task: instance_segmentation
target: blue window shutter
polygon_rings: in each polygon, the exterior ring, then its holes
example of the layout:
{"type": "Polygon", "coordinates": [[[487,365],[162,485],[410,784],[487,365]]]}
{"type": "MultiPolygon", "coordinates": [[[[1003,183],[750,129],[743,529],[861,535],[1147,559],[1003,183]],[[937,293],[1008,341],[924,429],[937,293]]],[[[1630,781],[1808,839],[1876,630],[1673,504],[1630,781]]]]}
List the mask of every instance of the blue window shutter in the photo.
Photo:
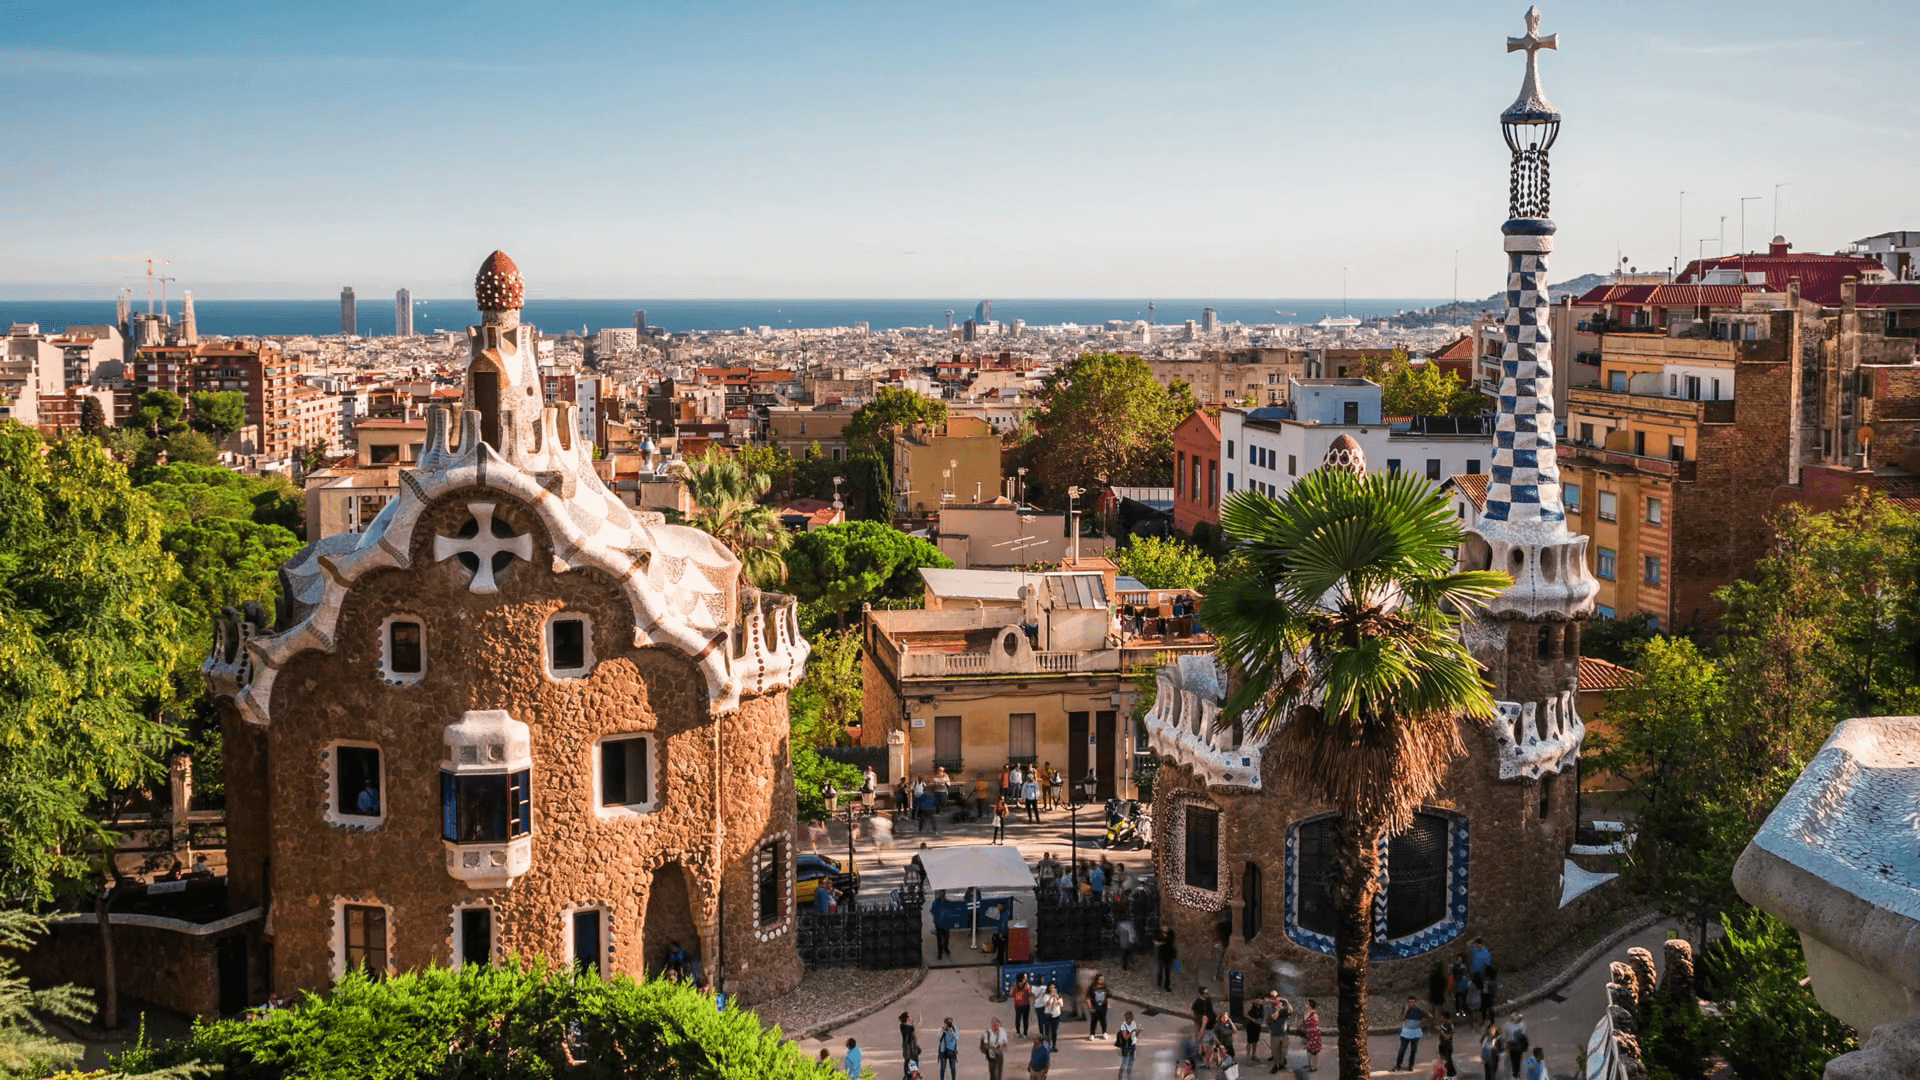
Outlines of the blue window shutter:
{"type": "Polygon", "coordinates": [[[441,772],[441,789],[443,809],[443,838],[452,841],[458,841],[456,825],[457,815],[457,802],[455,778],[451,773],[441,772]]]}
{"type": "Polygon", "coordinates": [[[530,771],[522,771],[514,775],[514,783],[517,805],[518,831],[516,835],[525,835],[531,832],[530,771]]]}

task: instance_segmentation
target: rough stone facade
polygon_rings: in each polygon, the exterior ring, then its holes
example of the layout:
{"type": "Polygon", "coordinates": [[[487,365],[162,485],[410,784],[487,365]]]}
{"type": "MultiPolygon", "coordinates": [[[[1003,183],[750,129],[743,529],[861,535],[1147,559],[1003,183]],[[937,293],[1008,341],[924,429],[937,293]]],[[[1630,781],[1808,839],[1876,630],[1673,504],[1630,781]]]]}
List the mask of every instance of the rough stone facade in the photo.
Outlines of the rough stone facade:
{"type": "MultiPolygon", "coordinates": [[[[271,946],[258,956],[279,993],[326,987],[347,965],[343,905],[383,909],[387,972],[462,962],[462,908],[489,908],[492,958],[514,953],[573,959],[574,913],[597,909],[602,973],[657,973],[673,940],[746,1001],[787,992],[802,976],[793,933],[795,803],[789,761],[786,691],[806,660],[789,601],[743,585],[737,560],[705,535],[625,511],[593,474],[587,446],[572,444],[570,408],[512,408],[524,398],[539,400],[517,311],[483,310],[457,447],[445,412],[434,410],[421,462],[367,533],[326,538],[289,563],[278,627],[229,622],[207,670],[223,705],[229,776],[231,886],[236,904],[265,903],[271,946]],[[467,811],[456,777],[483,773],[501,780],[509,839],[447,835],[467,811]],[[603,739],[647,734],[645,798],[601,799],[603,739]],[[379,750],[378,815],[356,815],[341,807],[341,745],[379,750]],[[584,619],[584,665],[555,671],[551,627],[558,614],[584,619]],[[418,623],[419,671],[390,665],[394,619],[418,623]],[[523,771],[528,808],[522,828],[514,790],[523,771]],[[772,874],[774,904],[762,912],[761,873],[772,874]]],[[[498,253],[482,270],[481,295],[502,276],[513,266],[498,253]]]]}

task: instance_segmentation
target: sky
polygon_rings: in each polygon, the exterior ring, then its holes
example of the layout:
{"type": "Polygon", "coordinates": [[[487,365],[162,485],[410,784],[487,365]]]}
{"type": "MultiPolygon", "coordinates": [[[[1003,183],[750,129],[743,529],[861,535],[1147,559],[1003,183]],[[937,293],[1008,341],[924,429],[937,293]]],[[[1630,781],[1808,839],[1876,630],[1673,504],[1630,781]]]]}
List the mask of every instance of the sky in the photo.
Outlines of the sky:
{"type": "MultiPolygon", "coordinates": [[[[108,297],[144,270],[108,256],[167,256],[166,272],[201,298],[333,297],[344,283],[371,297],[404,285],[423,298],[466,295],[477,263],[496,246],[516,257],[534,295],[553,297],[1332,297],[1455,295],[1475,299],[1502,287],[1507,156],[1496,117],[1516,96],[1525,63],[1503,41],[1524,31],[1521,2],[1295,3],[1186,0],[927,3],[534,2],[147,2],[0,0],[0,124],[11,148],[0,178],[0,298],[108,297]]],[[[1920,28],[1920,3],[1549,2],[1540,28],[1562,44],[1541,57],[1543,87],[1566,119],[1553,155],[1554,279],[1698,256],[1738,250],[1743,196],[1749,249],[1779,230],[1801,250],[1827,251],[1888,229],[1920,229],[1920,105],[1898,56],[1920,28]]]]}

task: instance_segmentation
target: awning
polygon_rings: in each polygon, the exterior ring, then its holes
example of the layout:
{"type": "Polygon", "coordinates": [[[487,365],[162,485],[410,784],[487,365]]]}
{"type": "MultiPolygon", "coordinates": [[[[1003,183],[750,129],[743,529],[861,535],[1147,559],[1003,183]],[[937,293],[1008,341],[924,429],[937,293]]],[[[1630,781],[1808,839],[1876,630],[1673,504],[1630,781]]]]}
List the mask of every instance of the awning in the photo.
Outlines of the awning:
{"type": "Polygon", "coordinates": [[[976,886],[984,892],[1000,890],[1031,890],[1038,883],[1017,847],[983,844],[970,846],[922,850],[916,856],[926,873],[928,889],[953,892],[976,886]]]}

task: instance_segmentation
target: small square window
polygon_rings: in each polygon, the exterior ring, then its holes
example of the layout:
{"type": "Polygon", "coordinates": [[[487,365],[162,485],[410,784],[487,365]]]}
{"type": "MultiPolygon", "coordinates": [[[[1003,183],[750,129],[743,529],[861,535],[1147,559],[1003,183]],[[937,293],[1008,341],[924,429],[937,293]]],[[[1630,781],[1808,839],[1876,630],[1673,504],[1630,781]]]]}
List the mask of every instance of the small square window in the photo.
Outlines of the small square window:
{"type": "Polygon", "coordinates": [[[1481,473],[1481,459],[1474,459],[1470,458],[1466,460],[1465,472],[1468,476],[1481,473]]]}
{"type": "Polygon", "coordinates": [[[1387,464],[1388,473],[1398,473],[1401,467],[1401,463],[1400,459],[1388,459],[1387,464]]]}
{"type": "Polygon", "coordinates": [[[1441,459],[1426,459],[1426,477],[1429,481],[1438,482],[1441,478],[1441,459]]]}
{"type": "Polygon", "coordinates": [[[605,912],[602,908],[594,907],[571,911],[567,917],[569,955],[578,971],[598,975],[605,973],[605,912]]]}
{"type": "Polygon", "coordinates": [[[580,678],[586,676],[594,666],[591,623],[587,616],[572,611],[554,615],[548,622],[546,632],[546,654],[549,676],[557,679],[580,678]]]}
{"type": "Polygon", "coordinates": [[[1644,563],[1643,584],[1656,585],[1661,584],[1662,576],[1662,559],[1657,556],[1644,556],[1644,563]]]}
{"type": "Polygon", "coordinates": [[[379,749],[367,746],[335,745],[332,749],[334,773],[334,809],[339,816],[377,821],[383,816],[381,755],[379,749]]]}
{"type": "Polygon", "coordinates": [[[387,918],[386,909],[380,906],[347,904],[342,906],[341,917],[343,937],[342,956],[346,970],[362,969],[375,979],[383,978],[389,969],[387,918]]]}
{"type": "Polygon", "coordinates": [[[1617,521],[1617,496],[1615,492],[1601,491],[1599,495],[1598,517],[1600,521],[1611,522],[1617,521]]]}
{"type": "Polygon", "coordinates": [[[653,798],[650,738],[645,735],[603,739],[600,745],[599,806],[603,808],[651,809],[653,798]]]}
{"type": "Polygon", "coordinates": [[[455,967],[490,964],[494,957],[494,924],[491,906],[474,906],[457,909],[456,926],[457,937],[454,953],[455,967]]]}
{"type": "Polygon", "coordinates": [[[415,621],[396,618],[388,624],[387,656],[389,673],[396,675],[420,675],[423,670],[424,657],[422,623],[415,621]]]}
{"type": "Polygon", "coordinates": [[[1612,548],[1597,548],[1596,561],[1596,576],[1604,580],[1615,580],[1616,574],[1616,553],[1612,548]]]}
{"type": "Polygon", "coordinates": [[[1663,520],[1663,500],[1657,497],[1647,497],[1646,504],[1645,523],[1652,525],[1660,525],[1663,520]]]}
{"type": "Polygon", "coordinates": [[[1563,483],[1564,504],[1567,511],[1574,512],[1580,511],[1582,490],[1578,483],[1563,483]]]}

